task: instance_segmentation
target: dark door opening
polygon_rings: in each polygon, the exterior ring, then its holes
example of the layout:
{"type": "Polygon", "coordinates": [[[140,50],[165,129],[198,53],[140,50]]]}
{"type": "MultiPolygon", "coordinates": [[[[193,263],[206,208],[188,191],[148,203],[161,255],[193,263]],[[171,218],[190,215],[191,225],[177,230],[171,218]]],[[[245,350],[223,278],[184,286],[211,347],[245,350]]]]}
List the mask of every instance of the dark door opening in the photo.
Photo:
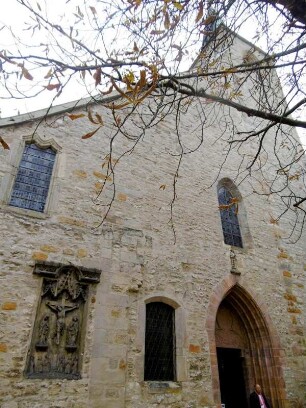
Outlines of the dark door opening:
{"type": "Polygon", "coordinates": [[[241,351],[240,349],[223,348],[217,348],[217,352],[221,397],[222,404],[225,404],[225,408],[247,408],[248,406],[246,395],[245,385],[242,362],[241,351]]]}

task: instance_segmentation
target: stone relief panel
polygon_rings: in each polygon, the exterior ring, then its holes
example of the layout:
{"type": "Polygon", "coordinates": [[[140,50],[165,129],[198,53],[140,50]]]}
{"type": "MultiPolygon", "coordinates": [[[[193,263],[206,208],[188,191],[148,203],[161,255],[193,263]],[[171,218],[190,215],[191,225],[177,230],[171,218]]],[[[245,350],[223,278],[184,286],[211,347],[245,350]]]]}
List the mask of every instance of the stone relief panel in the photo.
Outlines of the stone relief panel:
{"type": "Polygon", "coordinates": [[[80,378],[81,362],[86,326],[86,306],[90,284],[99,283],[101,272],[71,265],[65,265],[45,262],[35,265],[34,273],[43,277],[41,293],[35,321],[25,374],[29,378],[57,378],[76,379],[80,378]]]}

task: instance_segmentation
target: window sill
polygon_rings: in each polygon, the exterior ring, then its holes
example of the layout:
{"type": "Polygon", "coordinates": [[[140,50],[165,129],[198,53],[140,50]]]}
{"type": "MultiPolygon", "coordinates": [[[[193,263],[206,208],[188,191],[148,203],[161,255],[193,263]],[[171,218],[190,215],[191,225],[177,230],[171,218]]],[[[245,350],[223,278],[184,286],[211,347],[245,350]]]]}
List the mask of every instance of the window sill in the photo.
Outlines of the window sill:
{"type": "Polygon", "coordinates": [[[181,391],[181,385],[179,382],[171,381],[144,381],[144,383],[147,387],[149,393],[154,394],[155,394],[176,393],[181,391]]]}
{"type": "Polygon", "coordinates": [[[13,214],[21,216],[25,216],[33,218],[41,219],[45,219],[49,218],[49,215],[46,213],[42,213],[32,210],[25,209],[8,205],[7,204],[3,204],[0,206],[0,210],[4,212],[9,212],[13,214]]]}

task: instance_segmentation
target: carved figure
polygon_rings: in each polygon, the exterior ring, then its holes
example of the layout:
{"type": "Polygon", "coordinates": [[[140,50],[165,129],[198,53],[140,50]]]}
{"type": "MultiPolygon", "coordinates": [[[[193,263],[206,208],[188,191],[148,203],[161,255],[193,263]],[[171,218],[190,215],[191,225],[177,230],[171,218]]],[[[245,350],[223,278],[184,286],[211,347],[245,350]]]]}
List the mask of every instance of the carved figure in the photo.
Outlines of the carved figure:
{"type": "MultiPolygon", "coordinates": [[[[60,339],[64,331],[65,327],[65,319],[66,313],[70,312],[75,309],[79,307],[78,305],[68,305],[48,302],[46,304],[52,311],[56,313],[57,316],[56,325],[55,342],[58,346],[60,343],[60,339]]],[[[65,299],[63,299],[64,303],[65,299]]]]}
{"type": "Polygon", "coordinates": [[[231,273],[237,274],[238,272],[236,263],[237,263],[236,255],[233,250],[230,250],[230,255],[231,269],[231,273]]]}
{"type": "Polygon", "coordinates": [[[39,354],[37,358],[37,369],[36,371],[40,373],[43,372],[43,369],[42,356],[39,354]]]}
{"type": "Polygon", "coordinates": [[[29,373],[32,374],[35,372],[35,360],[33,355],[31,355],[29,361],[29,373]]]}
{"type": "Polygon", "coordinates": [[[72,374],[77,374],[78,372],[78,357],[79,356],[75,355],[72,360],[72,367],[71,365],[72,374]]]}
{"type": "Polygon", "coordinates": [[[39,326],[37,347],[38,346],[43,347],[47,346],[47,344],[49,333],[49,315],[45,315],[42,319],[39,326]]]}
{"type": "Polygon", "coordinates": [[[43,361],[43,371],[45,372],[49,372],[51,368],[51,364],[50,359],[48,354],[45,354],[43,361]]]}
{"type": "Polygon", "coordinates": [[[58,371],[61,372],[65,372],[65,367],[66,361],[65,356],[61,354],[60,356],[59,354],[58,361],[58,371]]]}
{"type": "Polygon", "coordinates": [[[67,359],[66,362],[65,368],[65,372],[66,374],[70,374],[71,372],[71,359],[67,359]]]}
{"type": "Polygon", "coordinates": [[[76,347],[76,343],[78,335],[79,329],[79,318],[76,316],[74,316],[70,324],[67,329],[67,342],[66,340],[67,346],[73,347],[76,347]]]}

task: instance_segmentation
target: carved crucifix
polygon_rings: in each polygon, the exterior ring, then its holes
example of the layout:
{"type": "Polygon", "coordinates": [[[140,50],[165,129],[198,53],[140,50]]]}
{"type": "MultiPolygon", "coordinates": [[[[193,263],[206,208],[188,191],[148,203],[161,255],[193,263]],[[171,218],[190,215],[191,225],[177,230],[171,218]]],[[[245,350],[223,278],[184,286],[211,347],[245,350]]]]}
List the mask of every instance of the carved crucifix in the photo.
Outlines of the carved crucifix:
{"type": "Polygon", "coordinates": [[[79,307],[78,303],[73,305],[70,304],[66,304],[66,299],[65,293],[62,298],[61,304],[57,303],[51,303],[50,301],[46,302],[46,305],[55,313],[57,318],[56,323],[55,343],[58,345],[60,344],[60,339],[65,329],[65,320],[66,314],[70,312],[79,307]]]}

